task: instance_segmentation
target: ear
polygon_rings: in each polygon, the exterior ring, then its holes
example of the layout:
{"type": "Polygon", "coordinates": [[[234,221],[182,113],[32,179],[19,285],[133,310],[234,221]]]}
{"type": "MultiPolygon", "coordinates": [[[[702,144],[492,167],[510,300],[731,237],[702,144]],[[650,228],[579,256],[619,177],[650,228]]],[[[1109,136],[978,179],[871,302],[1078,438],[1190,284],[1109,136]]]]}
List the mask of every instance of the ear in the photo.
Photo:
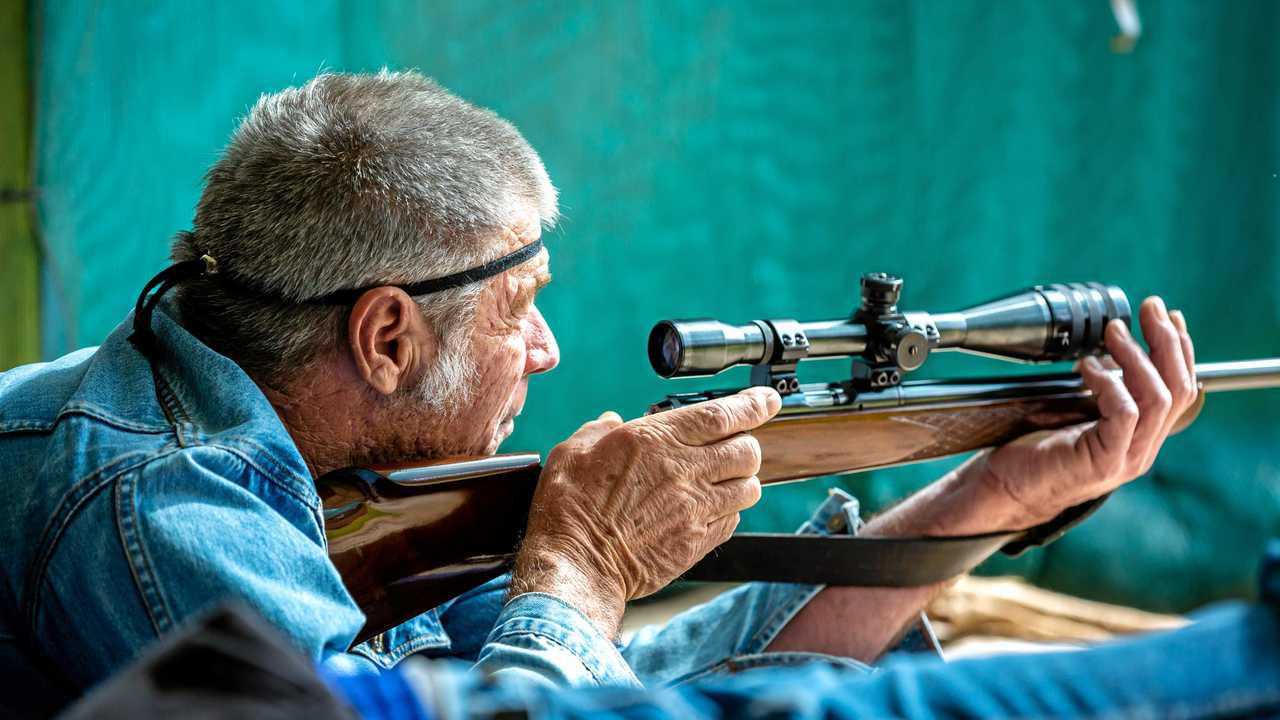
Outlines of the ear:
{"type": "Polygon", "coordinates": [[[414,372],[426,366],[435,355],[437,343],[436,335],[427,325],[417,304],[402,289],[385,286],[368,290],[355,303],[348,320],[348,344],[357,373],[375,390],[384,395],[389,395],[405,385],[414,372]]]}

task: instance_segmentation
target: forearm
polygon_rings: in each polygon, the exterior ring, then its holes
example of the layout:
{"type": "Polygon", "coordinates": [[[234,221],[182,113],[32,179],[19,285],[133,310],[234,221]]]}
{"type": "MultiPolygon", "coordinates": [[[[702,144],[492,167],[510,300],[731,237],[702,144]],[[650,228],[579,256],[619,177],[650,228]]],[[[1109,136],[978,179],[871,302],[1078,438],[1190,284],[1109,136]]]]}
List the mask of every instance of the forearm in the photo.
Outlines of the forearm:
{"type": "MultiPolygon", "coordinates": [[[[849,657],[869,663],[885,652],[926,604],[950,583],[905,588],[828,587],[815,596],[783,629],[769,646],[768,651],[806,651],[849,657]]],[[[980,533],[998,529],[1012,529],[1018,522],[1018,508],[985,484],[973,481],[975,463],[985,462],[985,457],[979,456],[867,523],[858,534],[865,537],[954,536],[980,533]]]]}

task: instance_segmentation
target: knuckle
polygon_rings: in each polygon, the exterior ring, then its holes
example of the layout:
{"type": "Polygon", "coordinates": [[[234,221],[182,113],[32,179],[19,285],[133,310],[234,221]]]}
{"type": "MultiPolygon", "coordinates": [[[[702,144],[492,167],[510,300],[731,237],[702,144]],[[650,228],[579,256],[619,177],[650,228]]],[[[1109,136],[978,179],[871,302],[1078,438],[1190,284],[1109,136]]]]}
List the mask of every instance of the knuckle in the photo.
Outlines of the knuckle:
{"type": "Polygon", "coordinates": [[[1132,426],[1136,424],[1140,416],[1140,411],[1137,404],[1131,397],[1125,396],[1117,402],[1117,406],[1115,412],[1115,418],[1122,423],[1126,425],[1132,426]]]}
{"type": "Polygon", "coordinates": [[[1161,386],[1154,389],[1147,399],[1147,410],[1154,413],[1166,414],[1172,406],[1173,399],[1171,391],[1166,387],[1161,386]]]}
{"type": "Polygon", "coordinates": [[[701,518],[705,513],[705,502],[689,493],[684,492],[676,494],[674,502],[674,509],[680,517],[685,518],[690,522],[696,524],[696,519],[701,518]]]}
{"type": "Polygon", "coordinates": [[[1179,405],[1184,406],[1190,405],[1195,399],[1198,394],[1197,388],[1191,378],[1184,374],[1176,384],[1176,389],[1179,405]]]}
{"type": "Polygon", "coordinates": [[[706,429],[714,434],[728,434],[733,426],[733,415],[723,402],[713,401],[704,404],[703,417],[706,429]]]}
{"type": "Polygon", "coordinates": [[[613,431],[607,436],[608,440],[619,445],[626,453],[640,453],[654,446],[668,444],[672,441],[663,430],[657,426],[645,424],[646,425],[624,425],[613,431]]]}

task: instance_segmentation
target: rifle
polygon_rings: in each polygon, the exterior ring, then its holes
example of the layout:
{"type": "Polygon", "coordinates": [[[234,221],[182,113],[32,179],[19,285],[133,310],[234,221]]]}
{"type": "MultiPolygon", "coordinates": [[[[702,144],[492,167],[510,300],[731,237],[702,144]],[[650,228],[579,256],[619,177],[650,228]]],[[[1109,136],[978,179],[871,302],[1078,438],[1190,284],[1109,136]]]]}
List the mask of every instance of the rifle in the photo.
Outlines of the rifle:
{"type": "MultiPolygon", "coordinates": [[[[848,318],[816,322],[776,319],[733,325],[707,319],[659,322],[649,335],[648,352],[654,371],[666,378],[712,375],[737,365],[750,365],[752,385],[770,385],[783,396],[779,415],[752,432],[762,448],[762,485],[913,463],[997,446],[1034,431],[1060,428],[1098,418],[1095,402],[1076,373],[905,382],[902,376],[921,367],[933,351],[954,350],[1031,363],[1063,361],[1101,352],[1104,327],[1111,319],[1131,320],[1130,306],[1122,289],[1095,283],[1040,286],[961,311],[947,313],[899,312],[902,279],[872,272],[862,277],[860,306],[848,318]],[[852,357],[851,377],[841,382],[801,384],[795,372],[803,359],[852,357]]],[[[319,478],[330,557],[367,620],[358,643],[500,575],[510,564],[524,528],[541,466],[538,454],[521,453],[338,470],[319,478]]],[[[685,574],[685,579],[754,580],[881,586],[932,584],[969,570],[998,549],[1011,554],[1051,541],[1092,513],[1103,499],[1072,508],[1047,525],[1027,531],[949,538],[876,539],[739,533],[685,574]]],[[[1197,364],[1201,398],[1180,422],[1180,428],[1193,421],[1207,392],[1280,387],[1280,359],[1197,364]]],[[[735,389],[669,395],[649,410],[659,412],[733,394],[735,389]]]]}

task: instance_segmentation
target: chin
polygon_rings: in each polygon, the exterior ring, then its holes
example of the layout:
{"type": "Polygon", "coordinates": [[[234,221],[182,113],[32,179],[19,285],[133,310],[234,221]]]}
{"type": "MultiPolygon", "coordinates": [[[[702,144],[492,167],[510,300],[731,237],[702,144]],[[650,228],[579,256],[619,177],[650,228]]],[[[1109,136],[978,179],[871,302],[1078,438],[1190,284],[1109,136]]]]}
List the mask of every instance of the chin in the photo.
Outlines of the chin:
{"type": "Polygon", "coordinates": [[[492,455],[497,453],[502,443],[511,436],[514,430],[514,421],[508,420],[499,425],[495,431],[491,443],[484,453],[487,455],[492,455]]]}

